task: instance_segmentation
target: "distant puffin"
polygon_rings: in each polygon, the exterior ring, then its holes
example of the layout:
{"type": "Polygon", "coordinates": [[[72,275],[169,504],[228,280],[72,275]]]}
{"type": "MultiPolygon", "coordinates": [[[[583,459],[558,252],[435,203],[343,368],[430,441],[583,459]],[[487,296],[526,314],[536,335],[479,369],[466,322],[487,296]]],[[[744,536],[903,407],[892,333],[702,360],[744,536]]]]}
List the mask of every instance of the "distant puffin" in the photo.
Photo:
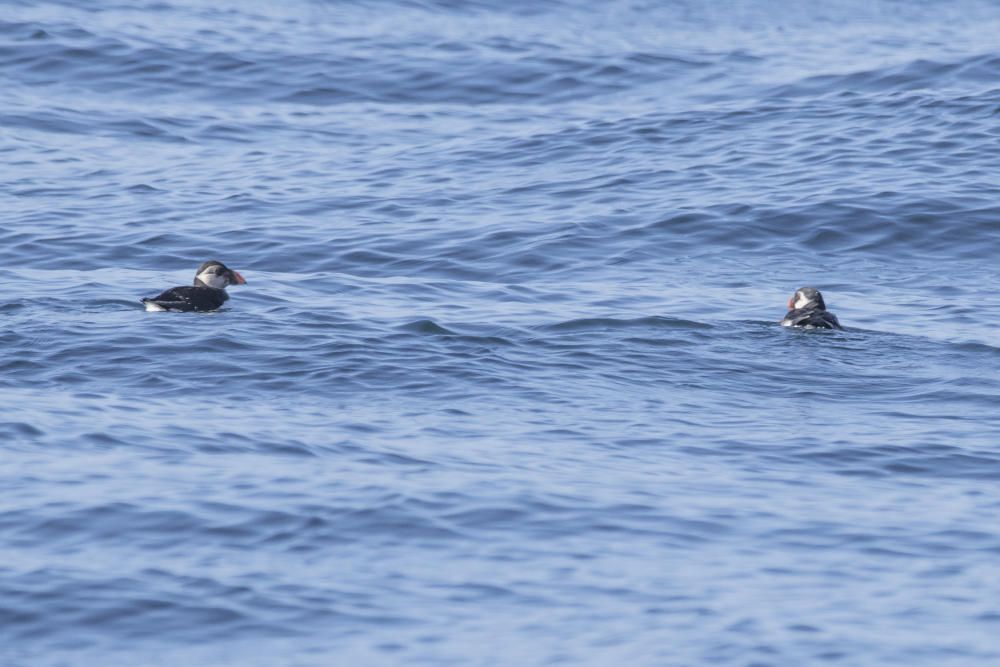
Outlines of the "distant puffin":
{"type": "Polygon", "coordinates": [[[827,310],[822,294],[816,289],[811,287],[803,287],[796,291],[788,303],[789,312],[785,316],[781,322],[781,326],[796,327],[810,329],[843,329],[835,315],[827,310]]]}
{"type": "Polygon", "coordinates": [[[206,311],[216,310],[228,300],[229,296],[224,288],[231,284],[244,285],[247,281],[237,272],[228,268],[219,261],[211,260],[202,264],[197,271],[192,286],[180,286],[171,288],[154,297],[140,299],[148,312],[171,311],[175,312],[206,311]]]}

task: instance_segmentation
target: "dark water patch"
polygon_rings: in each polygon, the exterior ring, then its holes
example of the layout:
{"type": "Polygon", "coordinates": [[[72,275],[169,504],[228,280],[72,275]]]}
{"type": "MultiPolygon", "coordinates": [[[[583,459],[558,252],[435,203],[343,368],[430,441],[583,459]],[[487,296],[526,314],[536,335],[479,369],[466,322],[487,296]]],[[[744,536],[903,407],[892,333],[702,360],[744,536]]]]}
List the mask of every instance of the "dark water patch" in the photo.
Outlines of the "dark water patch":
{"type": "Polygon", "coordinates": [[[165,590],[157,590],[155,572],[140,574],[141,578],[102,578],[98,576],[81,577],[81,572],[47,570],[42,569],[18,575],[7,583],[17,586],[14,597],[4,596],[11,604],[40,604],[48,610],[48,619],[19,615],[8,627],[8,637],[34,642],[55,635],[69,638],[81,648],[103,644],[101,634],[110,632],[138,640],[181,630],[175,619],[184,617],[198,621],[182,628],[192,641],[208,638],[221,627],[239,636],[251,636],[253,632],[284,636],[295,631],[278,623],[270,624],[255,622],[240,610],[240,598],[248,598],[253,592],[250,588],[229,586],[207,579],[198,580],[161,574],[159,583],[165,590]],[[64,601],[57,610],[48,603],[57,596],[64,601]],[[201,588],[203,602],[191,598],[191,592],[201,588]],[[210,602],[228,597],[230,603],[210,602]],[[60,621],[55,627],[50,622],[56,618],[60,621]]]}
{"type": "Polygon", "coordinates": [[[590,318],[570,321],[547,326],[545,330],[553,332],[620,331],[625,331],[631,328],[648,329],[654,330],[659,328],[668,329],[710,329],[711,325],[703,323],[665,317],[647,317],[629,320],[617,320],[609,318],[590,318]]]}
{"type": "Polygon", "coordinates": [[[430,320],[420,320],[401,326],[401,330],[419,334],[442,335],[455,335],[455,332],[449,330],[430,320]]]}
{"type": "Polygon", "coordinates": [[[28,438],[40,436],[43,432],[38,428],[28,423],[20,422],[5,422],[0,425],[0,429],[7,433],[12,437],[24,437],[28,438]]]}

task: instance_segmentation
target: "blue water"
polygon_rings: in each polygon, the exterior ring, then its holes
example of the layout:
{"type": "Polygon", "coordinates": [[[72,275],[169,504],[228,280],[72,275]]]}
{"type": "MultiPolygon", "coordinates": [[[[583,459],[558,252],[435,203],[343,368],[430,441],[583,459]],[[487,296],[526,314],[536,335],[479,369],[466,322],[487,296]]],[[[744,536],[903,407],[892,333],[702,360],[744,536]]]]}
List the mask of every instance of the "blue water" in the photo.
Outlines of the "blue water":
{"type": "Polygon", "coordinates": [[[0,663],[5,667],[448,665],[942,666],[1000,664],[1000,333],[1000,4],[985,1],[661,2],[374,0],[360,2],[153,0],[13,0],[0,14],[0,663]],[[137,299],[192,280],[196,266],[216,257],[247,277],[220,313],[145,313],[137,299]],[[794,289],[818,286],[846,332],[790,332],[777,324],[794,289]]]}

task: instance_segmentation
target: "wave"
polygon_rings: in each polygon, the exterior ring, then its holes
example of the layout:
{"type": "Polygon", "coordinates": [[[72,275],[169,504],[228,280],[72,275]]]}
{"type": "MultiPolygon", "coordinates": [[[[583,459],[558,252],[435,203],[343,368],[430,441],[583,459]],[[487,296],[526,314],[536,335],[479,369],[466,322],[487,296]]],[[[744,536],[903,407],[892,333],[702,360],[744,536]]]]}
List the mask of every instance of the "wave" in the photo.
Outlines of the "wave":
{"type": "Polygon", "coordinates": [[[681,330],[703,330],[712,328],[711,324],[675,318],[660,316],[651,316],[642,318],[626,319],[602,318],[582,318],[539,327],[541,331],[556,333],[571,332],[625,332],[635,329],[654,331],[658,329],[681,330]]]}
{"type": "Polygon", "coordinates": [[[918,59],[901,64],[845,74],[829,74],[807,77],[799,81],[774,88],[768,94],[769,98],[803,97],[813,99],[831,94],[844,94],[856,99],[867,93],[875,93],[887,95],[918,91],[953,90],[971,85],[973,91],[995,89],[996,75],[1000,67],[1000,56],[992,52],[968,56],[953,62],[918,59]]]}
{"type": "MultiPolygon", "coordinates": [[[[0,53],[23,87],[54,87],[68,91],[87,90],[90,96],[111,94],[118,98],[170,100],[179,96],[201,103],[283,103],[320,106],[366,103],[395,104],[507,104],[530,101],[566,101],[623,90],[654,77],[662,81],[705,67],[707,63],[672,55],[629,53],[617,57],[589,58],[539,49],[540,44],[497,37],[471,46],[463,43],[411,44],[346,39],[340,49],[271,49],[250,45],[240,51],[204,51],[191,43],[183,48],[166,44],[138,45],[129,39],[96,35],[68,24],[4,22],[0,31],[15,41],[0,53]]],[[[176,140],[190,122],[171,129],[169,116],[154,124],[124,120],[119,130],[141,136],[176,140]]],[[[6,121],[66,132],[86,132],[86,123],[63,118],[24,116],[9,116],[6,121]]],[[[207,137],[239,139],[240,128],[216,122],[202,131],[207,137]]]]}

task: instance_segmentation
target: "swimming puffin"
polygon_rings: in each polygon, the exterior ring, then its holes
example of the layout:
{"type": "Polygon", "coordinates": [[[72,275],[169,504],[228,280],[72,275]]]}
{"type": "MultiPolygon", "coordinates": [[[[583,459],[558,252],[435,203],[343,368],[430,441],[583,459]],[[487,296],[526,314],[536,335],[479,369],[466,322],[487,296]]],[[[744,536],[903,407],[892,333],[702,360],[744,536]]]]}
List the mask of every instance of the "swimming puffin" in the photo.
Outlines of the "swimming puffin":
{"type": "Polygon", "coordinates": [[[796,291],[788,303],[789,312],[785,316],[781,322],[781,326],[796,327],[810,329],[843,329],[835,315],[827,310],[822,294],[816,289],[811,287],[803,287],[796,291]]]}
{"type": "Polygon", "coordinates": [[[246,285],[246,280],[237,272],[230,269],[220,262],[215,260],[205,262],[198,268],[192,286],[180,286],[171,288],[154,297],[140,299],[148,312],[171,311],[175,312],[208,311],[217,309],[230,298],[225,289],[230,284],[246,285]]]}

